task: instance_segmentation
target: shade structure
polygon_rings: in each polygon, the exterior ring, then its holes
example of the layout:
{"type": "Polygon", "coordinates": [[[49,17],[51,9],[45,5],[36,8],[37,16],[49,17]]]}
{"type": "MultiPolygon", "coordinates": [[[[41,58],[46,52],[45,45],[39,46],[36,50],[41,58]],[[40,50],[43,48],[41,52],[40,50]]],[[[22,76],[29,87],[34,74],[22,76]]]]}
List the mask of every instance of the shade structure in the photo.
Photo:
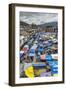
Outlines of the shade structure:
{"type": "Polygon", "coordinates": [[[29,53],[29,55],[27,56],[31,57],[35,56],[35,53],[29,53]]]}
{"type": "Polygon", "coordinates": [[[39,52],[43,52],[44,50],[44,48],[43,47],[39,47],[38,50],[39,52]]]}
{"type": "Polygon", "coordinates": [[[25,70],[29,67],[32,66],[32,63],[23,63],[24,67],[24,71],[25,70]]]}
{"type": "Polygon", "coordinates": [[[35,53],[35,49],[30,49],[29,53],[35,53]]]}
{"type": "Polygon", "coordinates": [[[24,53],[24,51],[20,51],[20,60],[21,58],[24,53]]]}
{"type": "Polygon", "coordinates": [[[52,45],[51,41],[50,43],[49,41],[47,45],[49,46],[52,45]]]}
{"type": "Polygon", "coordinates": [[[21,50],[20,53],[23,54],[25,52],[21,50]]]}
{"type": "Polygon", "coordinates": [[[48,44],[48,41],[44,41],[44,44],[48,44]]]}
{"type": "Polygon", "coordinates": [[[43,44],[41,43],[38,44],[40,45],[38,46],[43,47],[43,44]]]}
{"type": "Polygon", "coordinates": [[[29,54],[30,57],[35,56],[35,50],[34,49],[30,49],[29,54]]]}
{"type": "Polygon", "coordinates": [[[29,46],[27,45],[25,45],[24,48],[27,48],[25,49],[29,50],[29,46]]]}
{"type": "Polygon", "coordinates": [[[54,65],[56,66],[52,66],[51,70],[52,72],[52,74],[58,74],[58,65],[54,65]]]}
{"type": "Polygon", "coordinates": [[[47,54],[46,53],[45,59],[51,61],[52,60],[52,56],[47,54]]]}
{"type": "Polygon", "coordinates": [[[46,63],[33,63],[31,64],[35,67],[42,67],[46,66],[46,63]]]}
{"type": "Polygon", "coordinates": [[[54,70],[56,71],[52,70],[52,74],[58,74],[58,70],[54,70]]]}
{"type": "Polygon", "coordinates": [[[52,55],[52,59],[54,59],[58,60],[58,54],[52,54],[51,57],[52,55]]]}
{"type": "Polygon", "coordinates": [[[53,67],[57,67],[58,65],[58,61],[53,61],[55,60],[51,61],[47,61],[49,65],[53,67]]]}
{"type": "Polygon", "coordinates": [[[51,72],[44,72],[40,74],[40,77],[49,76],[51,76],[51,72]]]}
{"type": "Polygon", "coordinates": [[[51,68],[52,74],[58,74],[58,61],[53,61],[55,60],[51,61],[47,61],[51,68]]]}
{"type": "Polygon", "coordinates": [[[37,46],[35,43],[31,48],[32,49],[36,50],[37,46]]]}

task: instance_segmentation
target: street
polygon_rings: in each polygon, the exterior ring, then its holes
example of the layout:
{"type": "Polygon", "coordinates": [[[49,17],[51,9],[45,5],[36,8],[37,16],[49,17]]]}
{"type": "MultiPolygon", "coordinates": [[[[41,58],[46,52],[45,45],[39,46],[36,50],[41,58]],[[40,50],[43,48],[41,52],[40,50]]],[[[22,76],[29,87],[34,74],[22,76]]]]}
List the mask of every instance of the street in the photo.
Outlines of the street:
{"type": "Polygon", "coordinates": [[[58,45],[57,34],[52,32],[53,33],[45,32],[37,32],[33,34],[20,48],[20,65],[21,65],[20,67],[21,73],[20,77],[27,77],[29,76],[25,75],[24,71],[25,63],[27,63],[27,67],[25,70],[30,66],[28,64],[31,63],[30,67],[31,65],[33,68],[34,73],[34,77],[36,77],[41,76],[39,77],[46,76],[53,76],[58,75],[58,45]]]}

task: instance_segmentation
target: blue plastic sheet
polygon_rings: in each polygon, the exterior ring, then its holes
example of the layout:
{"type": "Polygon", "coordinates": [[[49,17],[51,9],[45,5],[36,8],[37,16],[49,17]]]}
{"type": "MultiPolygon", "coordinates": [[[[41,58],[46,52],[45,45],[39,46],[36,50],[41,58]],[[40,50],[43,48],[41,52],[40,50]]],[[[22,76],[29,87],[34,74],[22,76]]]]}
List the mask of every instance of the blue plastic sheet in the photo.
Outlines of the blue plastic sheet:
{"type": "Polygon", "coordinates": [[[52,60],[52,56],[47,54],[45,57],[46,60],[51,61],[52,60]]]}
{"type": "Polygon", "coordinates": [[[38,50],[39,52],[43,52],[45,50],[43,48],[39,47],[38,50]]]}

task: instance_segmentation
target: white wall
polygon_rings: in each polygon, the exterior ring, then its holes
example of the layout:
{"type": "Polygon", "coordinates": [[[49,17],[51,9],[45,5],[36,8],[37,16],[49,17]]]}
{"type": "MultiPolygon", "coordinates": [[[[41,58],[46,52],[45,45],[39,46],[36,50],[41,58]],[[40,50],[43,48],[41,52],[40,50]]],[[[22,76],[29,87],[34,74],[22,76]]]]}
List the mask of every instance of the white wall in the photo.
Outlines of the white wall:
{"type": "Polygon", "coordinates": [[[43,90],[54,90],[52,89],[57,90],[65,90],[66,86],[66,84],[62,84],[48,85],[33,86],[19,87],[12,87],[8,86],[8,52],[9,54],[8,49],[8,37],[9,39],[8,34],[8,16],[9,18],[8,13],[8,4],[11,3],[26,3],[27,5],[27,3],[31,4],[29,3],[33,4],[37,4],[52,5],[64,5],[66,8],[65,2],[66,0],[0,0],[0,90],[2,89],[3,90],[23,90],[21,89],[26,90],[34,90],[34,89],[38,90],[42,89],[43,90]]]}

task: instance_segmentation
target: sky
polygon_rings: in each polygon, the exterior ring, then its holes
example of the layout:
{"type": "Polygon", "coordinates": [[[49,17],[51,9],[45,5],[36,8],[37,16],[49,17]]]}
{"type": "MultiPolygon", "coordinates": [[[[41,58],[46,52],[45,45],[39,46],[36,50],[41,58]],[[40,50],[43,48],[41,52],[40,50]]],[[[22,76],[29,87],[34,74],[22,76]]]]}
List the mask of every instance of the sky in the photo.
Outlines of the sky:
{"type": "Polygon", "coordinates": [[[20,12],[20,21],[23,21],[29,24],[32,24],[33,23],[38,25],[50,22],[53,22],[58,21],[58,14],[56,13],[45,13],[41,12],[43,13],[39,12],[20,12]]]}

